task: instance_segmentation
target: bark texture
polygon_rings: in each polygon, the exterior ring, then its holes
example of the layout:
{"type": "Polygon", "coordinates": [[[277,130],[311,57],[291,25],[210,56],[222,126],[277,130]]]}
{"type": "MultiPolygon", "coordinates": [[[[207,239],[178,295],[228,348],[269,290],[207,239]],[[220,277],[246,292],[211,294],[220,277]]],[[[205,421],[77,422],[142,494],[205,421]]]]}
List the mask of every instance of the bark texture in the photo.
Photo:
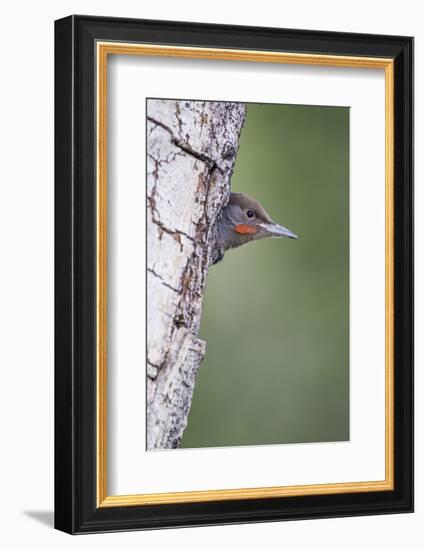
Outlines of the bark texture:
{"type": "Polygon", "coordinates": [[[240,132],[245,118],[245,105],[232,103],[159,100],[147,100],[147,193],[148,201],[147,224],[148,251],[147,255],[148,313],[147,350],[147,449],[175,448],[179,446],[191,404],[196,374],[205,353],[205,343],[198,338],[205,281],[212,256],[214,224],[222,208],[227,202],[230,190],[230,181],[238,148],[240,132]]]}

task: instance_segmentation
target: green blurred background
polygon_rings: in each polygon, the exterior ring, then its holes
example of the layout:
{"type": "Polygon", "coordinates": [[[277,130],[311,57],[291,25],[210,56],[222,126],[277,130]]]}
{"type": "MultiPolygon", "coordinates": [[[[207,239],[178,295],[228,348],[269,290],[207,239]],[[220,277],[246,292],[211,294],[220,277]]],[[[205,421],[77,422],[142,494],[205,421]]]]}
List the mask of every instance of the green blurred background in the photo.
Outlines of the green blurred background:
{"type": "Polygon", "coordinates": [[[232,190],[247,193],[259,201],[275,221],[295,232],[299,239],[271,239],[255,242],[226,253],[224,260],[209,269],[200,336],[207,342],[206,357],[199,370],[192,405],[181,447],[204,447],[349,440],[349,109],[342,107],[249,104],[232,181],[232,190]]]}

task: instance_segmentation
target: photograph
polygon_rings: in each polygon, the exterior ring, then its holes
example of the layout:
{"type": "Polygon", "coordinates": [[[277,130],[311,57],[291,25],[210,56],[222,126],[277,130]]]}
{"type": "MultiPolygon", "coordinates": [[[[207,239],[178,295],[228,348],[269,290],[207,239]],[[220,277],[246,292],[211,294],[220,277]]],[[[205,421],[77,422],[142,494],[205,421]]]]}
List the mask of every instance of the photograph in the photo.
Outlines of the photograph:
{"type": "Polygon", "coordinates": [[[424,196],[424,149],[424,113],[419,100],[424,90],[424,29],[421,2],[383,3],[357,0],[350,7],[334,0],[286,2],[170,1],[21,2],[4,3],[0,132],[3,138],[0,193],[1,253],[1,442],[1,547],[7,550],[128,550],[262,550],[266,547],[301,550],[416,550],[423,546],[424,504],[424,408],[419,392],[424,386],[424,360],[424,293],[418,287],[424,276],[424,216],[419,215],[424,196]]]}
{"type": "Polygon", "coordinates": [[[147,230],[147,450],[349,441],[349,107],[147,98],[146,102],[147,230]]]}
{"type": "Polygon", "coordinates": [[[55,528],[73,534],[403,513],[413,511],[413,115],[413,37],[396,34],[371,34],[283,28],[73,15],[55,21],[55,528]]]}

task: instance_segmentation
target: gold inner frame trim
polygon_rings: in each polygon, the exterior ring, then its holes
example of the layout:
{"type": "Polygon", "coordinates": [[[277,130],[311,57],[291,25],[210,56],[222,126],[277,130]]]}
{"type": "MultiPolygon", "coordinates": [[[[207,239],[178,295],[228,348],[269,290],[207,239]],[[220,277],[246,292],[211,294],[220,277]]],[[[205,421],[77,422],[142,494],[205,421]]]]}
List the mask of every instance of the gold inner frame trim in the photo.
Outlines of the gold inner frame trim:
{"type": "Polygon", "coordinates": [[[394,489],[394,186],[394,60],[389,58],[360,57],[210,48],[169,46],[146,44],[98,41],[96,45],[97,63],[97,88],[96,92],[97,106],[97,204],[97,339],[96,343],[97,377],[97,507],[111,507],[249,499],[262,498],[386,491],[394,489]],[[107,63],[109,55],[132,55],[257,62],[379,69],[384,69],[385,73],[385,248],[385,447],[385,479],[376,481],[230,489],[109,496],[107,492],[107,63]]]}

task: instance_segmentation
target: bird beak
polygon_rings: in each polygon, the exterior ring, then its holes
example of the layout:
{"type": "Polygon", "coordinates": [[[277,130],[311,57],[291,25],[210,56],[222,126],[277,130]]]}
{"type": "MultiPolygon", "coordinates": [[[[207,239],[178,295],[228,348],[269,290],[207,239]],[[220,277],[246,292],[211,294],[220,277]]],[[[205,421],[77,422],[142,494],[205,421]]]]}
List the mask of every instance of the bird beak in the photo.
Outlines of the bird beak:
{"type": "Polygon", "coordinates": [[[280,225],[272,223],[268,223],[270,224],[262,224],[262,227],[268,232],[270,236],[281,237],[285,237],[294,239],[298,239],[297,235],[286,228],[280,225]]]}

